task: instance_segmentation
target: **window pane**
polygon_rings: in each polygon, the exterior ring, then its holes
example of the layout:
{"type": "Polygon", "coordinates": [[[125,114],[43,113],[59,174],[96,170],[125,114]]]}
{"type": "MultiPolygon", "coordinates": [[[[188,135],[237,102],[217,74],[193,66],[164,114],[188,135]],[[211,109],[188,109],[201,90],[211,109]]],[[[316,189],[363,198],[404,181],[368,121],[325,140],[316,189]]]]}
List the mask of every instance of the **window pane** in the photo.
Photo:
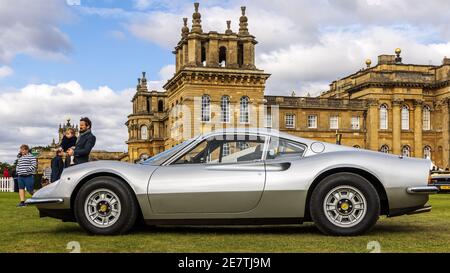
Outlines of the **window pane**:
{"type": "Polygon", "coordinates": [[[338,116],[331,116],[330,119],[330,129],[337,129],[339,128],[338,121],[339,120],[338,116]]]}
{"type": "Polygon", "coordinates": [[[409,108],[407,106],[403,106],[402,108],[401,117],[401,126],[402,130],[409,130],[409,108]]]}
{"type": "Polygon", "coordinates": [[[359,130],[360,128],[360,121],[359,116],[353,116],[351,120],[351,128],[354,130],[359,130]]]}
{"type": "Polygon", "coordinates": [[[205,140],[199,144],[193,149],[187,153],[175,162],[175,164],[192,164],[205,163],[206,161],[206,150],[208,142],[205,140]]]}
{"type": "Polygon", "coordinates": [[[294,128],[295,126],[295,115],[291,114],[287,114],[285,117],[285,120],[286,128],[294,128]]]}
{"type": "Polygon", "coordinates": [[[272,138],[269,145],[269,148],[267,156],[267,160],[283,158],[288,157],[302,157],[305,151],[306,146],[300,143],[284,139],[274,138],[272,138]]]}
{"type": "Polygon", "coordinates": [[[313,115],[309,115],[308,118],[308,128],[317,128],[317,116],[313,115]]]}

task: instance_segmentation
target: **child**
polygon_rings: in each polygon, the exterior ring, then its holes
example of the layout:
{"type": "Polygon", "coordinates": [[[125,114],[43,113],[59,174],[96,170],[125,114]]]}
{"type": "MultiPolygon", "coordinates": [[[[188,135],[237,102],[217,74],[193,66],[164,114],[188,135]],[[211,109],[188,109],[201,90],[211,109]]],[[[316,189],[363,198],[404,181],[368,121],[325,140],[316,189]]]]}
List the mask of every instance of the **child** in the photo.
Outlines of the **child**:
{"type": "MultiPolygon", "coordinates": [[[[61,141],[61,147],[64,152],[68,152],[66,151],[70,148],[74,149],[75,146],[77,141],[77,137],[75,135],[75,130],[72,128],[68,128],[65,133],[61,141]]],[[[65,167],[69,167],[73,165],[74,165],[74,157],[72,156],[66,156],[65,167]]]]}
{"type": "Polygon", "coordinates": [[[65,153],[68,149],[75,146],[76,144],[77,138],[75,135],[75,130],[72,128],[68,128],[65,133],[61,141],[61,147],[65,153]]]}

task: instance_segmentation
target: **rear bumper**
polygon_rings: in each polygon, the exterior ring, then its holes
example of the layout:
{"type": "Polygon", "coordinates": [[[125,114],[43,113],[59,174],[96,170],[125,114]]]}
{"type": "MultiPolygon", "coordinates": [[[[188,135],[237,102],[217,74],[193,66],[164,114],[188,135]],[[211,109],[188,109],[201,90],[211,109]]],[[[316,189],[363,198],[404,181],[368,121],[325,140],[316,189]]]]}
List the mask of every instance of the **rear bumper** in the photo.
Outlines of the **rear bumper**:
{"type": "Polygon", "coordinates": [[[60,204],[64,202],[63,198],[30,198],[25,201],[25,204],[30,205],[48,204],[60,204]]]}
{"type": "Polygon", "coordinates": [[[439,192],[439,188],[435,186],[423,186],[419,187],[411,187],[407,188],[407,192],[410,194],[434,194],[438,192],[439,192]]]}

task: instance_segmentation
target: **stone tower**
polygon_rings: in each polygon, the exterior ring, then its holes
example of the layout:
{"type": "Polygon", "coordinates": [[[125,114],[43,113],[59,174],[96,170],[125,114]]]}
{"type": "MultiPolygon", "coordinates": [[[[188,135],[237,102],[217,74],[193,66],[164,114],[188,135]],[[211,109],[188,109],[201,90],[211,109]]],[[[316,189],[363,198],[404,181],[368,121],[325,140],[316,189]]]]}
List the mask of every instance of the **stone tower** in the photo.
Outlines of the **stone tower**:
{"type": "Polygon", "coordinates": [[[124,124],[128,127],[128,142],[127,140],[129,158],[133,161],[147,158],[163,151],[165,134],[164,122],[167,118],[167,114],[165,112],[166,96],[165,92],[149,91],[147,85],[146,73],[142,72],[142,78],[138,78],[138,84],[136,88],[136,92],[132,99],[133,111],[128,117],[128,121],[124,124]]]}
{"type": "Polygon", "coordinates": [[[166,142],[166,148],[171,147],[188,137],[224,126],[233,127],[239,127],[243,126],[256,127],[261,118],[256,109],[260,105],[264,105],[264,94],[265,84],[270,75],[255,67],[255,46],[257,42],[248,30],[248,20],[245,7],[240,8],[242,13],[239,19],[239,32],[234,32],[231,28],[231,21],[224,22],[225,32],[221,33],[216,31],[204,32],[201,23],[201,15],[199,11],[199,4],[195,2],[191,30],[188,26],[188,18],[183,18],[183,25],[181,29],[181,38],[174,50],[176,68],[175,75],[163,86],[167,93],[167,106],[168,114],[167,133],[170,137],[166,142]],[[245,119],[240,118],[240,109],[248,109],[241,106],[242,99],[249,105],[250,112],[245,119]],[[225,118],[221,117],[222,101],[228,102],[230,117],[225,118]],[[201,104],[208,105],[209,117],[203,118],[201,104]],[[187,120],[191,121],[189,125],[187,120]]]}

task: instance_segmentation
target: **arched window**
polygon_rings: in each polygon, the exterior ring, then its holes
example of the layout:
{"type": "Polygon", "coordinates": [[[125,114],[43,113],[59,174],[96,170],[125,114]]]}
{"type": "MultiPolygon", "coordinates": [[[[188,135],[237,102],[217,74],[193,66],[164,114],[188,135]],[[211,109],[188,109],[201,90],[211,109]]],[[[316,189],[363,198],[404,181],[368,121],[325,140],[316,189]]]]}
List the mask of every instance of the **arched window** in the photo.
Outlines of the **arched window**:
{"type": "Polygon", "coordinates": [[[382,145],[380,149],[380,152],[385,153],[389,153],[390,149],[389,151],[389,146],[387,145],[382,145]]]}
{"type": "Polygon", "coordinates": [[[227,96],[223,96],[221,99],[221,121],[224,123],[226,123],[230,122],[230,98],[227,96]]]}
{"type": "Polygon", "coordinates": [[[204,95],[202,96],[201,105],[201,121],[204,122],[209,122],[211,119],[211,109],[210,105],[211,101],[209,96],[208,95],[204,95]]]}
{"type": "Polygon", "coordinates": [[[240,123],[249,123],[249,98],[245,96],[240,99],[240,123]]]}
{"type": "Polygon", "coordinates": [[[164,110],[164,104],[163,100],[159,100],[158,103],[158,112],[163,112],[164,110]]]}
{"type": "Polygon", "coordinates": [[[410,147],[408,145],[404,145],[402,148],[402,156],[406,157],[410,157],[410,147]]]}
{"type": "Polygon", "coordinates": [[[409,107],[407,105],[403,105],[401,111],[401,129],[404,130],[409,130],[409,107]]]}
{"type": "Polygon", "coordinates": [[[388,108],[386,104],[382,104],[380,107],[380,129],[385,130],[389,129],[388,128],[388,108]]]}
{"type": "Polygon", "coordinates": [[[142,125],[140,129],[141,133],[141,139],[143,140],[147,140],[148,138],[148,130],[147,126],[143,125],[143,127],[142,125]]]}
{"type": "Polygon", "coordinates": [[[429,106],[427,105],[426,104],[423,108],[423,130],[431,130],[431,110],[429,106]]]}
{"type": "Polygon", "coordinates": [[[353,147],[358,149],[362,148],[358,145],[354,145],[353,147]]]}
{"type": "Polygon", "coordinates": [[[219,48],[219,66],[222,67],[226,67],[227,55],[227,51],[226,47],[223,46],[219,48]]]}
{"type": "Polygon", "coordinates": [[[425,159],[430,159],[431,161],[432,156],[431,158],[431,153],[432,151],[430,146],[425,146],[423,150],[423,155],[425,159]]]}

